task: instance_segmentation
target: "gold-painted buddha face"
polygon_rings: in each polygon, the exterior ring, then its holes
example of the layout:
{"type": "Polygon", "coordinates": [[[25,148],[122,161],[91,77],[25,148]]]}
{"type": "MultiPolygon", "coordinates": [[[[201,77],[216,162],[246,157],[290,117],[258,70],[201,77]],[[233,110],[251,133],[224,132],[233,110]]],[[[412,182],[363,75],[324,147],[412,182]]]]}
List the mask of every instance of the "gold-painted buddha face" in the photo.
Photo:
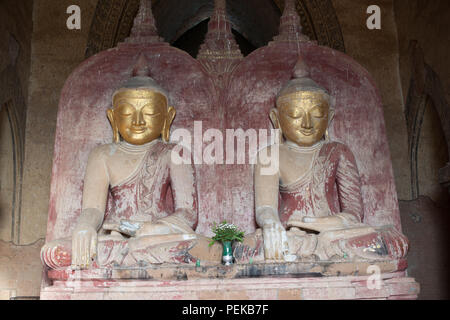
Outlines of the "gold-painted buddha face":
{"type": "Polygon", "coordinates": [[[280,96],[277,100],[277,109],[273,109],[270,115],[272,121],[275,127],[280,129],[286,140],[296,143],[297,145],[306,147],[311,146],[320,141],[324,136],[328,127],[330,107],[328,95],[321,91],[299,91],[280,96]]]}
{"type": "Polygon", "coordinates": [[[134,145],[142,145],[150,142],[162,136],[164,141],[168,141],[171,125],[176,113],[174,108],[168,106],[167,97],[158,91],[147,89],[139,89],[128,88],[117,91],[113,98],[113,109],[109,109],[107,113],[113,129],[114,135],[114,139],[117,143],[120,140],[119,135],[127,142],[134,145]]]}

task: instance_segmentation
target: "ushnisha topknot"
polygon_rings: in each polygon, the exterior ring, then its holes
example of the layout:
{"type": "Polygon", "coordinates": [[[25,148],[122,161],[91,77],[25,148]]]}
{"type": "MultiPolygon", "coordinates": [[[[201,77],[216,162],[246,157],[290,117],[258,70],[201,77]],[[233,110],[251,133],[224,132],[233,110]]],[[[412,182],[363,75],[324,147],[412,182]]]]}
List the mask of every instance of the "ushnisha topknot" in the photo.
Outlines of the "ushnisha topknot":
{"type": "Polygon", "coordinates": [[[132,77],[125,81],[120,87],[113,95],[113,99],[116,94],[122,91],[129,89],[136,89],[149,90],[154,91],[160,93],[166,97],[167,101],[169,101],[169,97],[168,92],[161,87],[150,75],[148,63],[143,53],[141,53],[136,64],[133,69],[132,77]]]}
{"type": "Polygon", "coordinates": [[[277,96],[277,105],[279,100],[284,97],[294,93],[305,92],[319,92],[323,93],[325,97],[329,99],[329,94],[326,89],[322,87],[310,78],[310,71],[308,66],[303,56],[299,54],[298,60],[294,68],[291,80],[286,83],[280,91],[277,96]]]}

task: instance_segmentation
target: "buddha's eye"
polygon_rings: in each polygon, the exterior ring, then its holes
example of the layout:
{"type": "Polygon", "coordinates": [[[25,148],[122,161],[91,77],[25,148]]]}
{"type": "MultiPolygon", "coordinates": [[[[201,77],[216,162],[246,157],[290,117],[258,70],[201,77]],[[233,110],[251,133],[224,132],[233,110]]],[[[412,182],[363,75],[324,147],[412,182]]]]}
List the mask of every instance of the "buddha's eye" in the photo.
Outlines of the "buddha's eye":
{"type": "Polygon", "coordinates": [[[310,113],[313,117],[318,118],[324,118],[326,115],[322,107],[321,106],[317,106],[313,108],[310,113]]]}
{"type": "Polygon", "coordinates": [[[131,116],[135,110],[134,109],[134,108],[126,104],[124,105],[119,105],[117,109],[120,116],[127,117],[127,116],[131,116]]]}
{"type": "Polygon", "coordinates": [[[161,113],[161,107],[158,105],[148,105],[143,108],[143,113],[145,116],[154,117],[159,116],[161,113]]]}
{"type": "Polygon", "coordinates": [[[323,112],[322,112],[318,110],[313,110],[311,113],[312,116],[316,118],[323,118],[324,116],[323,112]]]}
{"type": "Polygon", "coordinates": [[[287,109],[286,111],[286,115],[291,118],[296,119],[298,119],[304,116],[304,111],[301,109],[287,109]]]}
{"type": "Polygon", "coordinates": [[[155,117],[160,115],[160,113],[151,113],[148,112],[144,113],[146,115],[144,116],[155,117]]]}

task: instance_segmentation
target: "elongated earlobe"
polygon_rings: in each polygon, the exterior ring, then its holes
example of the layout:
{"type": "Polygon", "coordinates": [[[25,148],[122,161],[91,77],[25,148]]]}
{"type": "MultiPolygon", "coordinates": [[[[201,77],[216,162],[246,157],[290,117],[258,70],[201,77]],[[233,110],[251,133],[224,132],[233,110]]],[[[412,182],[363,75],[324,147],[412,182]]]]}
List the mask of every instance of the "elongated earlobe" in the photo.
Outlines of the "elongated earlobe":
{"type": "Polygon", "coordinates": [[[325,140],[328,141],[330,140],[329,133],[329,132],[333,118],[334,118],[334,109],[330,107],[328,114],[328,126],[325,132],[325,140]]]}
{"type": "Polygon", "coordinates": [[[269,116],[272,123],[275,129],[280,129],[278,117],[278,113],[277,109],[273,108],[274,109],[271,109],[269,116]]]}
{"type": "Polygon", "coordinates": [[[279,143],[281,143],[283,139],[283,134],[279,121],[278,114],[278,110],[274,108],[272,109],[271,110],[269,116],[273,125],[274,129],[278,129],[280,132],[279,139],[279,143]]]}
{"type": "Polygon", "coordinates": [[[114,112],[112,109],[108,109],[107,112],[107,116],[110,122],[113,132],[113,140],[115,143],[119,143],[120,141],[120,137],[118,127],[115,122],[114,117],[114,112]]]}
{"type": "Polygon", "coordinates": [[[328,129],[330,126],[332,121],[333,121],[335,113],[334,109],[330,107],[328,114],[328,129]]]}
{"type": "Polygon", "coordinates": [[[170,106],[168,109],[167,116],[161,135],[164,142],[168,142],[170,138],[170,128],[176,114],[176,109],[175,111],[174,107],[170,106]]]}

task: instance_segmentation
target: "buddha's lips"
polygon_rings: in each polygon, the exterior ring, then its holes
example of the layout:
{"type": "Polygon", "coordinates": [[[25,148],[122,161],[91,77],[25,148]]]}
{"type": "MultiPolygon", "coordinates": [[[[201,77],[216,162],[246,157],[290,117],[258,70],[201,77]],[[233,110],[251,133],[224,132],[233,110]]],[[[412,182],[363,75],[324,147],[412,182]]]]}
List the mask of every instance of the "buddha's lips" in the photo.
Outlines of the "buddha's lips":
{"type": "Polygon", "coordinates": [[[313,135],[315,131],[313,130],[298,130],[302,135],[309,136],[313,135]]]}
{"type": "Polygon", "coordinates": [[[147,128],[131,128],[130,131],[134,133],[141,133],[145,132],[145,129],[147,128]]]}

